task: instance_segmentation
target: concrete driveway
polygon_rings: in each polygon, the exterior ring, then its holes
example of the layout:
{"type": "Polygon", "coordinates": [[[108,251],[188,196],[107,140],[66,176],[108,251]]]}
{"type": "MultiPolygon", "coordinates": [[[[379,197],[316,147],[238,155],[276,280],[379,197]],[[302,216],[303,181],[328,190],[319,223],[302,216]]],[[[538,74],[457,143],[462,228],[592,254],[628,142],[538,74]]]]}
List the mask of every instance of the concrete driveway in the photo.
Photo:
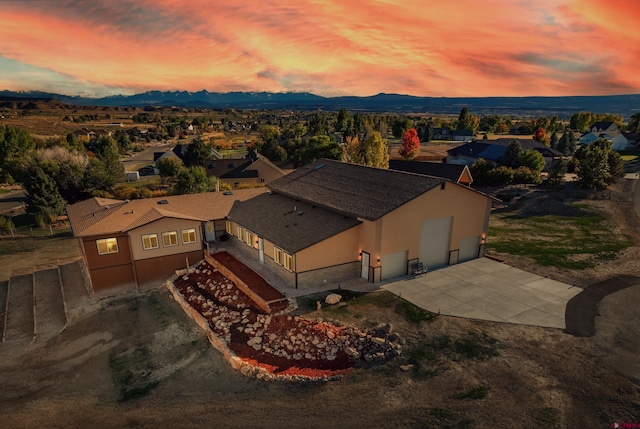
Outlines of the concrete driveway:
{"type": "Polygon", "coordinates": [[[430,272],[423,276],[386,284],[383,288],[401,297],[426,310],[447,315],[475,319],[565,329],[565,313],[567,302],[583,290],[567,284],[545,278],[487,258],[481,258],[430,272]]]}

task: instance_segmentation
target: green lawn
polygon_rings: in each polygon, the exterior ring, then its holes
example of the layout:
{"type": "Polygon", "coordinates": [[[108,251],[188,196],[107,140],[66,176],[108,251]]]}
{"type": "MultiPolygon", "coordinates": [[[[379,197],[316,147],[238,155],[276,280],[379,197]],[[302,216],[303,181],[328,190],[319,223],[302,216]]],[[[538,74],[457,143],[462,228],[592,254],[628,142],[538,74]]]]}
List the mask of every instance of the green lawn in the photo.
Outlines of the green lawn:
{"type": "Polygon", "coordinates": [[[551,215],[524,217],[495,213],[489,229],[488,251],[495,253],[518,255],[531,258],[541,265],[558,267],[564,269],[582,269],[594,267],[599,260],[616,259],[617,253],[632,245],[632,239],[616,233],[608,226],[604,217],[599,215],[572,217],[557,215],[551,215]]]}

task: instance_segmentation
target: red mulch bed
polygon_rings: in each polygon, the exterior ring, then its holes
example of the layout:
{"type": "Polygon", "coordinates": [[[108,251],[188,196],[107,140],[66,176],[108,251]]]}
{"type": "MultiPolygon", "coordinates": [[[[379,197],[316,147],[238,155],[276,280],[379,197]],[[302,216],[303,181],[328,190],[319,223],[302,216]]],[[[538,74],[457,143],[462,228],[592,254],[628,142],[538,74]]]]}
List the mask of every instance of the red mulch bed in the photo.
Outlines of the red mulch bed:
{"type": "Polygon", "coordinates": [[[212,255],[213,258],[229,269],[243,281],[248,286],[267,302],[283,299],[284,295],[273,287],[262,277],[230,254],[224,251],[212,255]]]}
{"type": "MultiPolygon", "coordinates": [[[[299,375],[316,378],[331,377],[357,365],[365,353],[389,352],[389,348],[369,341],[366,335],[352,326],[341,326],[318,320],[309,320],[302,317],[283,314],[265,315],[260,308],[233,283],[207,262],[202,261],[196,272],[177,278],[174,284],[190,305],[209,321],[209,326],[218,337],[226,341],[229,348],[239,357],[255,366],[260,366],[274,374],[299,375]],[[258,345],[253,344],[257,337],[261,338],[258,345]]],[[[263,281],[261,276],[251,277],[247,275],[243,279],[258,278],[263,281]]]]}

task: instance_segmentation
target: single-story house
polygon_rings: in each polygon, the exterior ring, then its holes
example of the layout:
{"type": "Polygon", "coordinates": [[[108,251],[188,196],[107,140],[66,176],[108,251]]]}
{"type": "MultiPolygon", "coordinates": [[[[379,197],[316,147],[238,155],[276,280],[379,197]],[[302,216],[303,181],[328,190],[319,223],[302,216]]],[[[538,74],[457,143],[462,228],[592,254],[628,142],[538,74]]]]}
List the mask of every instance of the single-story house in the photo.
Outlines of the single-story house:
{"type": "Polygon", "coordinates": [[[225,219],[234,202],[249,199],[265,192],[264,187],[223,193],[219,192],[183,195],[125,201],[105,198],[92,198],[66,207],[71,229],[81,248],[93,292],[99,292],[115,288],[122,290],[133,290],[157,283],[171,276],[175,270],[201,260],[208,243],[219,239],[225,232],[225,219]]]}
{"type": "Polygon", "coordinates": [[[436,127],[432,129],[431,135],[431,139],[434,140],[450,140],[451,138],[451,132],[448,128],[444,127],[436,127]]]}
{"type": "Polygon", "coordinates": [[[456,164],[471,165],[481,158],[496,164],[506,151],[508,147],[514,140],[518,140],[523,150],[535,150],[541,153],[545,161],[544,171],[548,171],[554,159],[562,158],[564,155],[560,152],[546,146],[537,140],[529,139],[500,138],[495,140],[480,140],[464,144],[453,149],[447,151],[447,164],[456,164]]]}
{"type": "Polygon", "coordinates": [[[455,130],[451,131],[451,139],[454,141],[458,141],[469,142],[477,140],[476,136],[472,130],[463,129],[461,130],[455,130]]]}
{"type": "Polygon", "coordinates": [[[252,186],[261,185],[265,185],[285,175],[285,172],[265,157],[252,150],[243,158],[233,159],[225,158],[205,161],[205,165],[208,175],[218,177],[222,183],[226,183],[235,188],[241,185],[248,185],[252,186]]]}
{"type": "Polygon", "coordinates": [[[394,170],[407,172],[430,176],[445,178],[457,183],[470,186],[473,181],[470,171],[467,165],[455,164],[448,164],[440,162],[435,162],[408,160],[389,160],[389,169],[394,170]]]}
{"type": "Polygon", "coordinates": [[[408,274],[418,262],[429,269],[476,258],[484,254],[491,201],[489,196],[447,179],[322,159],[305,166],[271,183],[268,187],[272,192],[234,204],[227,218],[226,233],[245,244],[258,263],[266,264],[280,274],[292,287],[301,288],[325,282],[360,277],[375,282],[408,274]]]}

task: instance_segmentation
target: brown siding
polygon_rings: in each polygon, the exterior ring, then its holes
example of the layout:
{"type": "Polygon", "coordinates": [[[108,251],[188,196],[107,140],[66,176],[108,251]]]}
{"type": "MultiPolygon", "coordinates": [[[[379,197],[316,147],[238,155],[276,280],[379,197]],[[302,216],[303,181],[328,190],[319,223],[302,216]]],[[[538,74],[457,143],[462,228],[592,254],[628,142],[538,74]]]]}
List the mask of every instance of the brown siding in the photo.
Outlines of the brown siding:
{"type": "Polygon", "coordinates": [[[342,280],[358,278],[361,267],[361,262],[352,262],[348,263],[309,271],[298,273],[298,288],[305,288],[320,284],[327,282],[338,282],[342,280]]]}
{"type": "Polygon", "coordinates": [[[128,235],[109,234],[111,235],[102,235],[82,238],[83,242],[84,253],[86,258],[86,263],[90,270],[118,266],[126,264],[131,264],[132,261],[128,235]],[[115,253],[103,255],[99,255],[97,247],[96,240],[106,238],[116,238],[117,240],[119,252],[115,253]]]}
{"type": "Polygon", "coordinates": [[[92,286],[94,294],[99,294],[110,289],[118,289],[119,291],[128,290],[136,290],[135,276],[132,264],[124,264],[126,265],[115,266],[90,270],[89,272],[91,279],[92,286]]]}
{"type": "Polygon", "coordinates": [[[135,261],[135,267],[139,285],[142,288],[154,285],[165,280],[173,275],[176,270],[186,268],[188,259],[188,265],[192,265],[203,259],[203,252],[201,250],[179,254],[163,256],[147,259],[135,261]]]}

